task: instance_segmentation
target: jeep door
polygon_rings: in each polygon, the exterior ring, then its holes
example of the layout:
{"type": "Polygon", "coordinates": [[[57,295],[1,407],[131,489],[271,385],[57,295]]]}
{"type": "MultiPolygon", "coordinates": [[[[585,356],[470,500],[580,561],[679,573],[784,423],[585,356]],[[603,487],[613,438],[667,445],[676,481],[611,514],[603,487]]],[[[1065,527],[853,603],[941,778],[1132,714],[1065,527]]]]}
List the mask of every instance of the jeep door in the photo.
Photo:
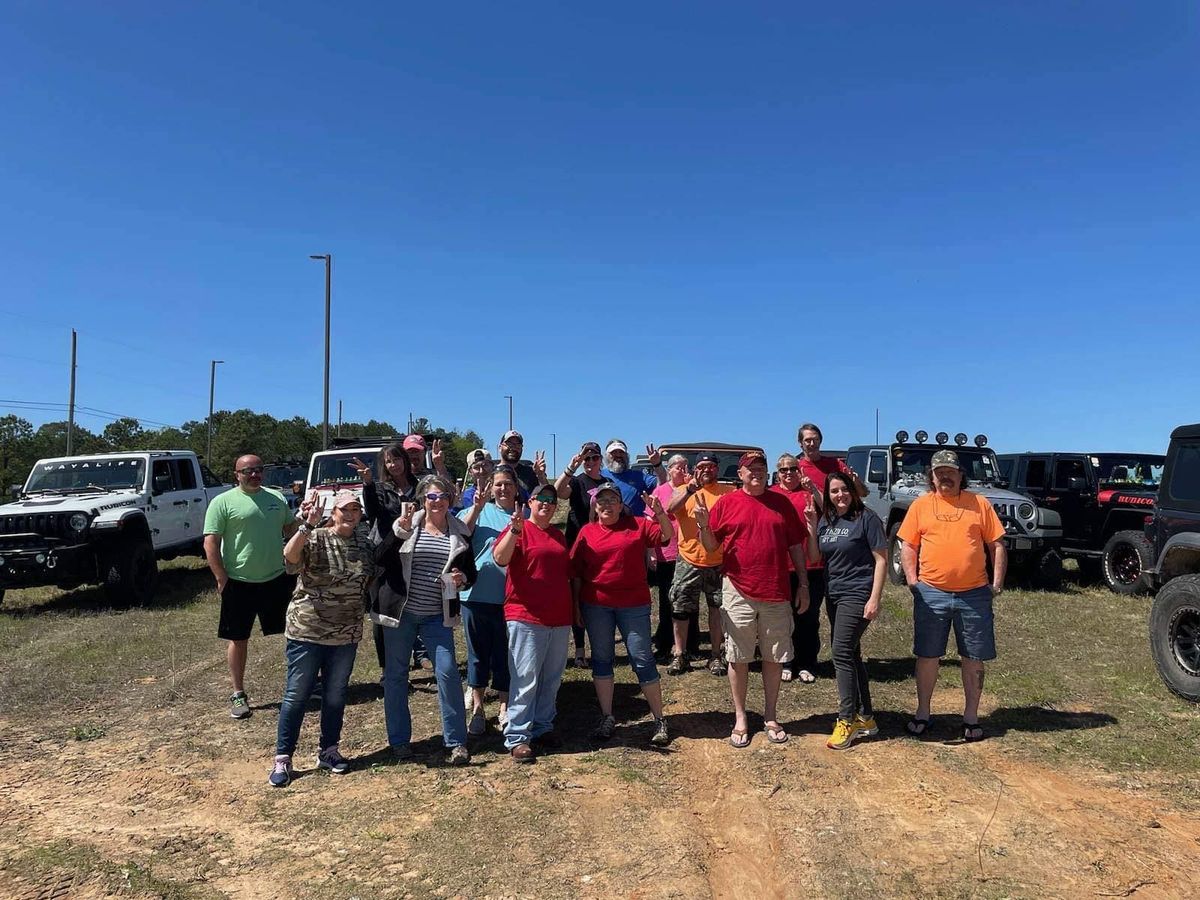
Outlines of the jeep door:
{"type": "MultiPolygon", "coordinates": [[[[1170,538],[1181,533],[1200,532],[1200,438],[1184,437],[1173,442],[1168,454],[1154,518],[1154,542],[1156,555],[1160,554],[1170,538]]],[[[1161,564],[1162,560],[1158,559],[1155,564],[1161,564]]]]}
{"type": "Polygon", "coordinates": [[[864,499],[864,504],[879,516],[886,527],[889,520],[891,505],[890,487],[891,479],[888,464],[888,451],[884,449],[870,449],[866,462],[864,481],[868,489],[868,495],[864,499]]]}
{"type": "Polygon", "coordinates": [[[186,492],[180,490],[178,482],[178,466],[171,464],[177,461],[166,459],[154,459],[151,471],[151,508],[149,518],[153,542],[156,548],[179,544],[185,540],[185,528],[190,500],[186,492]]]}
{"type": "Polygon", "coordinates": [[[1063,528],[1064,546],[1083,549],[1091,547],[1096,540],[1096,494],[1094,489],[1095,477],[1084,455],[1066,454],[1055,454],[1050,495],[1047,499],[1054,498],[1054,502],[1049,505],[1060,514],[1063,528]]]}
{"type": "Polygon", "coordinates": [[[197,480],[195,463],[191,458],[170,459],[176,492],[171,505],[181,510],[183,514],[181,524],[180,541],[187,542],[202,540],[204,519],[206,511],[206,495],[203,484],[197,480]]]}

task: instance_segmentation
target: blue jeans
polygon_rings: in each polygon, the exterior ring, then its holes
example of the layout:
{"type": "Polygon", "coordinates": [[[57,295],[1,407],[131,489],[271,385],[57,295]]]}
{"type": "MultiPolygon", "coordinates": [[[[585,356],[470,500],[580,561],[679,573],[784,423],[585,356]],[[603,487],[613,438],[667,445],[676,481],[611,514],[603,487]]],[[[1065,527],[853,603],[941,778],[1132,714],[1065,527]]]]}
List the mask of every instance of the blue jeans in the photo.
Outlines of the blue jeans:
{"type": "Polygon", "coordinates": [[[287,678],[278,721],[276,755],[292,755],[297,745],[306,705],[319,677],[322,687],[319,747],[322,751],[339,743],[343,724],[348,685],[356,656],[357,644],[327,645],[289,639],[286,643],[287,678]]]}
{"type": "Polygon", "coordinates": [[[614,628],[619,630],[626,646],[629,661],[641,685],[657,683],[660,678],[654,658],[651,640],[650,604],[628,608],[611,607],[584,602],[580,604],[587,634],[592,650],[592,672],[593,680],[613,677],[615,652],[614,628]]]}
{"type": "Polygon", "coordinates": [[[490,679],[492,687],[499,692],[508,692],[510,688],[510,678],[508,648],[508,637],[502,604],[463,602],[461,607],[467,653],[467,684],[474,688],[487,688],[490,679]]]}
{"type": "Polygon", "coordinates": [[[433,658],[443,730],[443,739],[445,747],[465,746],[467,739],[465,710],[462,684],[456,661],[453,630],[444,625],[442,613],[419,617],[404,611],[397,627],[384,627],[385,666],[383,682],[385,720],[389,745],[397,748],[411,743],[412,724],[409,706],[409,659],[418,634],[433,658]]]}
{"type": "Polygon", "coordinates": [[[940,658],[945,654],[950,628],[954,630],[959,657],[980,661],[988,661],[996,658],[992,593],[988,585],[961,592],[946,592],[919,581],[912,589],[914,600],[914,656],[928,658],[940,658]]]}
{"type": "Polygon", "coordinates": [[[552,731],[556,712],[556,698],[563,675],[571,632],[571,626],[552,627],[512,620],[507,623],[508,643],[508,666],[512,677],[508,706],[508,721],[504,734],[505,747],[509,749],[552,731]]]}

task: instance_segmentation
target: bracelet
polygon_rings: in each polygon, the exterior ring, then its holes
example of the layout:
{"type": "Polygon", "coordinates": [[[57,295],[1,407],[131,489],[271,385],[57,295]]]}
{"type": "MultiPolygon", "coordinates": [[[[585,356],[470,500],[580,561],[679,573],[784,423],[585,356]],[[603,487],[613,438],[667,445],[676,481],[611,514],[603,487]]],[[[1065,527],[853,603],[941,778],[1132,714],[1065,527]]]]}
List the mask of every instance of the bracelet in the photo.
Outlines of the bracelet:
{"type": "Polygon", "coordinates": [[[315,526],[310,525],[307,521],[302,521],[297,529],[299,533],[308,533],[314,531],[315,526]]]}

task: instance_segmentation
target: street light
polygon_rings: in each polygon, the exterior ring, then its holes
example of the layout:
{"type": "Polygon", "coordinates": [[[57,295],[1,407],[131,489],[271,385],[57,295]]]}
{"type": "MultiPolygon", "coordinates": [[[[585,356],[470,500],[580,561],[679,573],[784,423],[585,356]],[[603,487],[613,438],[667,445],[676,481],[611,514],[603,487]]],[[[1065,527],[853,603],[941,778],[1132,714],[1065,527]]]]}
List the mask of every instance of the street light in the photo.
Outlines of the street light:
{"type": "Polygon", "coordinates": [[[552,471],[558,472],[556,452],[556,434],[551,432],[552,442],[552,471]]]}
{"type": "Polygon", "coordinates": [[[215,366],[218,364],[223,364],[224,360],[210,360],[210,401],[208,418],[207,423],[207,444],[205,460],[206,464],[211,465],[212,420],[214,411],[215,383],[215,366]]]}
{"type": "Polygon", "coordinates": [[[509,419],[508,430],[513,430],[513,397],[510,395],[504,395],[508,401],[509,413],[509,419]]]}
{"type": "Polygon", "coordinates": [[[317,260],[323,260],[325,264],[325,297],[324,370],[323,419],[322,442],[322,449],[327,449],[329,442],[329,393],[330,371],[330,319],[331,297],[331,271],[332,257],[329,253],[322,255],[310,255],[310,259],[317,260]]]}

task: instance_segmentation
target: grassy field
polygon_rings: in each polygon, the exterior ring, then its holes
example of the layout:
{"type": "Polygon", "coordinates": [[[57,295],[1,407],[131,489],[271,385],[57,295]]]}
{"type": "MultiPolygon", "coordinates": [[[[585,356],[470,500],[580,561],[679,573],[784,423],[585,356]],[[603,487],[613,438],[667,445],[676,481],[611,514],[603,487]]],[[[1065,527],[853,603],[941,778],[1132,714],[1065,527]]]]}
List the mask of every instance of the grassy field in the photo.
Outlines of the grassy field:
{"type": "MultiPolygon", "coordinates": [[[[749,752],[724,744],[732,720],[726,682],[698,671],[663,683],[675,739],[664,753],[648,748],[650,722],[628,668],[617,670],[618,739],[599,749],[585,738],[596,712],[588,673],[569,669],[559,699],[565,750],[524,769],[511,765],[494,728],[473,747],[474,764],[463,771],[443,766],[433,682],[418,675],[412,701],[417,761],[396,765],[386,752],[379,674],[370,645],[364,645],[355,670],[343,749],[358,762],[352,774],[336,779],[312,770],[317,723],[308,717],[296,761],[302,776],[284,792],[265,786],[284,675],[281,637],[252,639],[248,684],[254,716],[236,723],[226,715],[227,682],[211,578],[195,559],[164,565],[158,599],[147,609],[110,609],[99,590],[10,592],[0,612],[0,720],[6,736],[0,751],[0,892],[4,896],[338,897],[509,896],[1074,896],[1135,888],[1138,896],[1184,896],[1188,882],[1162,872],[1182,855],[1195,872],[1200,836],[1200,711],[1171,696],[1155,677],[1145,638],[1149,600],[1071,587],[1061,593],[1009,591],[997,603],[999,659],[989,670],[984,709],[989,740],[965,747],[956,738],[962,688],[953,658],[941,670],[932,738],[920,741],[902,736],[913,701],[911,614],[906,591],[889,588],[883,617],[864,638],[882,735],[840,755],[823,749],[837,698],[827,660],[815,686],[786,685],[780,715],[794,739],[770,748],[758,733],[749,752]]],[[[752,708],[761,709],[761,690],[752,678],[752,708]]]]}

